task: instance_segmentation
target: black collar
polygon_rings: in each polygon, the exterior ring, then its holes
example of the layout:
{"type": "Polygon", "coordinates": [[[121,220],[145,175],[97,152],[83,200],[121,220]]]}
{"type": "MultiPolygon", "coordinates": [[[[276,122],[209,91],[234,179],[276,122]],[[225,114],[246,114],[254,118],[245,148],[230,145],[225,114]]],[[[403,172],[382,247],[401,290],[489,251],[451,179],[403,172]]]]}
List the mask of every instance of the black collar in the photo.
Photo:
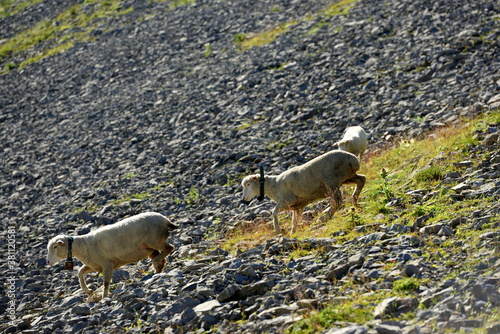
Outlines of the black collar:
{"type": "Polygon", "coordinates": [[[68,252],[67,256],[68,260],[71,260],[72,258],[72,250],[73,238],[72,236],[68,236],[68,252]]]}
{"type": "Polygon", "coordinates": [[[72,236],[68,236],[68,250],[67,259],[65,262],[65,269],[68,270],[73,270],[73,265],[74,265],[72,257],[72,250],[73,238],[72,236]]]}
{"type": "Polygon", "coordinates": [[[261,201],[264,199],[265,193],[265,182],[264,171],[263,166],[260,166],[260,180],[259,178],[260,186],[260,194],[257,199],[260,201],[261,201]]]}

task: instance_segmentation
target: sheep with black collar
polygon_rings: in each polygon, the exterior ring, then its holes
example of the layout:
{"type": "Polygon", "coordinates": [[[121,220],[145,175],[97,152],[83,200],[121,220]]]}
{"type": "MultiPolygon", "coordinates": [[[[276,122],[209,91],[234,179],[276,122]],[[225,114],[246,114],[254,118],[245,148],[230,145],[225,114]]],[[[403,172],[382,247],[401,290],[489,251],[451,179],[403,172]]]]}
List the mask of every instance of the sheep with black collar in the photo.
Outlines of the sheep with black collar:
{"type": "Polygon", "coordinates": [[[89,294],[89,301],[98,301],[99,297],[93,299],[93,292],[87,287],[83,275],[92,272],[103,272],[104,290],[102,294],[102,299],[108,296],[110,283],[113,271],[124,265],[136,262],[149,256],[153,261],[153,265],[157,273],[162,271],[166,262],[165,257],[173,251],[175,247],[166,242],[170,231],[178,227],[160,213],[149,212],[130,217],[116,223],[99,228],[85,235],[71,237],[66,235],[59,235],[49,241],[48,248],[47,263],[52,266],[64,259],[73,255],[84,264],[79,270],[78,274],[80,285],[84,293],[89,294]]]}
{"type": "MultiPolygon", "coordinates": [[[[273,213],[273,222],[276,233],[281,233],[278,218],[278,212],[285,210],[293,210],[293,219],[292,234],[302,218],[303,207],[317,200],[329,197],[331,198],[331,216],[342,205],[341,185],[347,183],[355,183],[356,187],[353,194],[353,201],[355,205],[366,180],[364,175],[356,174],[360,167],[360,162],[354,154],[339,150],[332,150],[302,165],[290,169],[276,176],[264,175],[264,193],[276,203],[273,213]]],[[[246,177],[242,180],[243,194],[243,200],[249,201],[261,193],[261,177],[258,173],[246,177]]]]}

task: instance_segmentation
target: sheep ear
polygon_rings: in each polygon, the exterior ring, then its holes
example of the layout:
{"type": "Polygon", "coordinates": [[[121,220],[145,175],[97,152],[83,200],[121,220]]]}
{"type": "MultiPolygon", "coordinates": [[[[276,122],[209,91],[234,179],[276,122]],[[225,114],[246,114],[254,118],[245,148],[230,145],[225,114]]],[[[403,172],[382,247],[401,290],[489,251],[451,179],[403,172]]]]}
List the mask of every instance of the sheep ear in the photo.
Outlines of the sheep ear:
{"type": "Polygon", "coordinates": [[[58,239],[57,244],[62,245],[66,244],[63,242],[65,241],[60,240],[59,241],[58,239]]]}
{"type": "Polygon", "coordinates": [[[259,176],[257,175],[253,175],[251,178],[252,181],[258,181],[259,180],[259,176]]]}

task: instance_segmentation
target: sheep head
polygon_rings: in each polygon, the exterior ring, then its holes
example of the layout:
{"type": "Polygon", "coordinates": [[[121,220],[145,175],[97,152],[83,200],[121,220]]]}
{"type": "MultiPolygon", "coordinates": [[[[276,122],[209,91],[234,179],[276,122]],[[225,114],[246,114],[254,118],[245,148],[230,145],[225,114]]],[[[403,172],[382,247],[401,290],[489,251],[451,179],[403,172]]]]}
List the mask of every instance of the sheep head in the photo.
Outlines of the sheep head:
{"type": "Polygon", "coordinates": [[[348,151],[348,147],[350,146],[351,142],[351,140],[347,139],[343,139],[337,143],[340,150],[344,151],[348,151]]]}
{"type": "Polygon", "coordinates": [[[260,194],[260,184],[259,182],[260,178],[259,174],[254,174],[256,175],[251,175],[244,178],[242,182],[243,192],[243,200],[248,202],[260,194]]]}
{"type": "Polygon", "coordinates": [[[46,260],[48,265],[54,265],[67,257],[68,249],[68,236],[59,235],[50,240],[47,247],[48,253],[46,260]]]}

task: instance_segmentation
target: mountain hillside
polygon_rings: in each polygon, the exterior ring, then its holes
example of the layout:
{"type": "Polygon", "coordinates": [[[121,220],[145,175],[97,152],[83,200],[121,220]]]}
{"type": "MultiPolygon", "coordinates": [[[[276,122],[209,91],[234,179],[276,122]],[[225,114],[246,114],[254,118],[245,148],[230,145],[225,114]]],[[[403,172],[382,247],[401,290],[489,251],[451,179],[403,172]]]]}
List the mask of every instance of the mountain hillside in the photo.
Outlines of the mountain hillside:
{"type": "MultiPolygon", "coordinates": [[[[175,333],[271,333],[288,331],[342,333],[500,333],[500,279],[498,199],[500,195],[498,138],[500,97],[500,5],[494,1],[418,0],[260,0],[82,1],[2,1],[0,16],[0,217],[3,249],[0,329],[8,333],[111,333],[134,332],[175,333]],[[231,233],[250,223],[265,229],[274,203],[268,200],[242,204],[240,179],[264,166],[267,174],[277,174],[333,149],[347,126],[360,125],[369,133],[369,145],[364,165],[403,141],[428,140],[431,146],[440,129],[461,128],[475,119],[483,119],[470,134],[470,143],[460,146],[461,160],[440,175],[440,183],[406,194],[422,205],[413,222],[382,212],[357,228],[360,236],[347,241],[340,232],[317,238],[274,236],[245,248],[241,245],[230,250],[222,246],[231,233]],[[176,247],[163,274],[152,274],[149,259],[122,268],[115,273],[111,299],[87,304],[74,271],[66,271],[62,263],[49,268],[45,261],[47,240],[58,234],[79,235],[146,210],[160,212],[180,226],[168,240],[176,247]],[[311,316],[347,300],[354,302],[345,314],[370,309],[369,319],[343,316],[325,321],[311,316]],[[445,220],[428,193],[432,187],[446,192],[449,200],[463,204],[460,213],[451,208],[445,220]],[[409,278],[420,280],[413,296],[393,292],[395,282],[416,283],[409,278]]],[[[95,289],[102,286],[102,277],[89,275],[88,281],[95,289]]],[[[361,207],[376,199],[367,192],[361,197],[361,207]]],[[[417,158],[411,156],[405,163],[417,171],[417,158]]],[[[390,206],[402,203],[382,191],[390,206]]],[[[453,157],[455,146],[442,148],[453,157]]],[[[367,188],[375,185],[373,177],[367,179],[367,188]]],[[[325,223],[335,225],[336,217],[325,223]]]]}

